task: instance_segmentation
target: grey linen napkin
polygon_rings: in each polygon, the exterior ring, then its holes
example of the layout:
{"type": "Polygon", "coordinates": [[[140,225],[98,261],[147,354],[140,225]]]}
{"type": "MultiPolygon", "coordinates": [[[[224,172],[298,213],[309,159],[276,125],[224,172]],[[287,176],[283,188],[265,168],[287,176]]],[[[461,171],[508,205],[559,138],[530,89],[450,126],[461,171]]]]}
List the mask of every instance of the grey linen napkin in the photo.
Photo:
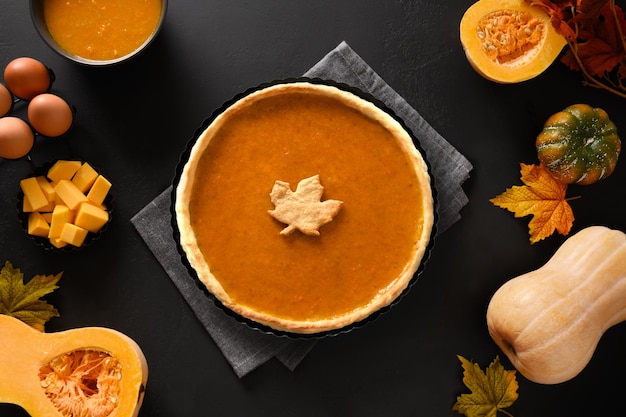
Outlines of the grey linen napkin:
{"type": "MultiPolygon", "coordinates": [[[[265,334],[242,325],[214,305],[198,287],[181,260],[172,234],[170,206],[171,186],[130,219],[136,229],[186,300],[202,324],[211,336],[237,375],[242,377],[270,359],[275,357],[292,371],[300,363],[315,344],[315,340],[293,340],[265,334]]],[[[461,186],[468,177],[472,167],[471,163],[442,137],[401,97],[378,76],[346,42],[342,42],[304,75],[343,82],[368,92],[382,101],[402,118],[419,141],[430,163],[437,191],[439,205],[437,233],[443,232],[460,218],[459,210],[469,201],[461,186]]]]}

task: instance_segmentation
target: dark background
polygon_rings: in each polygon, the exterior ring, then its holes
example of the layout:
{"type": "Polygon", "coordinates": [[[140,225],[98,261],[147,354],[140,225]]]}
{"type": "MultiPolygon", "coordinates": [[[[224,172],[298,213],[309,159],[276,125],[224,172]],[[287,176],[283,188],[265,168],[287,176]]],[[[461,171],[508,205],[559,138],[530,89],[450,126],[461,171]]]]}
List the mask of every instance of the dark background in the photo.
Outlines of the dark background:
{"type": "MultiPolygon", "coordinates": [[[[581,76],[558,62],[538,78],[516,85],[497,85],[478,76],[467,63],[459,39],[459,21],[473,0],[435,1],[366,0],[352,1],[171,0],[163,31],[149,49],[132,61],[112,68],[87,68],[67,61],[49,50],[33,29],[26,0],[1,0],[0,5],[0,68],[18,56],[32,56],[53,69],[57,77],[52,90],[77,107],[75,126],[67,138],[38,142],[32,156],[39,163],[53,157],[78,157],[102,170],[114,184],[115,220],[99,242],[74,254],[44,252],[26,237],[15,217],[15,201],[19,179],[30,174],[28,162],[0,160],[0,259],[20,268],[26,277],[64,272],[59,289],[46,299],[62,312],[46,326],[49,332],[84,326],[107,326],[126,333],[141,345],[151,369],[141,417],[260,416],[455,416],[451,406],[465,389],[457,353],[486,367],[498,354],[507,369],[512,366],[488,336],[484,315],[490,296],[504,281],[543,264],[565,238],[556,235],[532,246],[528,240],[527,219],[515,219],[513,214],[492,205],[488,200],[519,182],[519,163],[536,163],[534,140],[547,116],[579,101],[604,108],[619,128],[626,131],[625,100],[583,85],[581,76]],[[293,373],[274,359],[239,380],[131,224],[129,219],[170,184],[179,155],[197,127],[217,107],[237,93],[265,81],[302,74],[344,39],[401,95],[475,165],[465,188],[471,201],[462,212],[462,220],[438,238],[424,274],[401,303],[379,319],[358,331],[321,341],[293,373]]],[[[626,371],[626,328],[619,324],[604,335],[589,366],[570,382],[552,386],[533,384],[518,374],[520,398],[509,411],[516,416],[615,415],[622,410],[620,399],[626,385],[619,376],[626,371]]],[[[626,168],[622,161],[611,178],[589,187],[571,187],[569,194],[583,197],[571,202],[575,216],[574,231],[595,223],[626,230],[626,219],[622,215],[626,168]]],[[[0,405],[0,417],[18,417],[26,414],[15,406],[0,405]]]]}

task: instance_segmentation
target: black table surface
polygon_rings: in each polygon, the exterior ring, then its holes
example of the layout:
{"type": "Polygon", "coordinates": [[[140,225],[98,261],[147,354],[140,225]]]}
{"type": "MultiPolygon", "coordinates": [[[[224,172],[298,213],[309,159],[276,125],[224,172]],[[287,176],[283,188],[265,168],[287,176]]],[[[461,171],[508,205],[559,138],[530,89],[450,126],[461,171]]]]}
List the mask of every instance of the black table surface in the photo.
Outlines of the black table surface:
{"type": "MultiPolygon", "coordinates": [[[[0,236],[0,258],[21,269],[25,276],[63,272],[59,289],[45,299],[59,308],[62,316],[47,323],[47,333],[83,326],[107,326],[126,333],[140,344],[151,366],[148,387],[140,417],[267,416],[455,416],[451,408],[458,395],[468,391],[463,385],[459,354],[485,367],[498,355],[507,369],[513,368],[488,335],[484,314],[492,292],[509,279],[544,264],[565,238],[557,234],[531,246],[529,241],[527,221],[492,205],[488,200],[519,182],[519,163],[536,163],[534,139],[549,115],[579,101],[604,108],[619,128],[626,130],[625,99],[583,85],[580,73],[570,71],[559,61],[536,79],[513,85],[496,84],[479,77],[468,64],[459,40],[459,21],[473,0],[439,1],[412,0],[310,1],[285,0],[171,1],[163,30],[150,48],[131,62],[108,68],[88,68],[69,62],[50,50],[35,32],[26,0],[0,1],[0,68],[18,56],[31,56],[44,62],[57,75],[52,89],[77,107],[75,125],[67,138],[39,141],[31,157],[37,164],[51,158],[72,156],[88,161],[106,173],[115,187],[115,219],[99,242],[77,253],[61,254],[44,251],[25,236],[14,214],[18,180],[30,173],[29,162],[0,160],[0,236]],[[321,340],[293,372],[274,359],[239,380],[129,220],[171,183],[179,155],[197,127],[213,110],[240,91],[266,81],[302,74],[343,40],[347,43],[436,129],[471,161],[475,168],[464,187],[470,199],[459,222],[439,237],[424,273],[402,302],[374,322],[351,333],[321,340]]],[[[508,411],[517,416],[613,415],[623,408],[618,400],[626,387],[620,375],[626,371],[626,328],[619,324],[605,332],[589,365],[573,380],[557,385],[539,385],[518,374],[520,398],[508,411]]],[[[622,196],[626,185],[626,166],[621,163],[611,177],[592,186],[575,188],[582,198],[572,201],[575,231],[595,223],[626,231],[622,196]]],[[[25,416],[19,407],[2,404],[0,414],[4,417],[25,416]]]]}

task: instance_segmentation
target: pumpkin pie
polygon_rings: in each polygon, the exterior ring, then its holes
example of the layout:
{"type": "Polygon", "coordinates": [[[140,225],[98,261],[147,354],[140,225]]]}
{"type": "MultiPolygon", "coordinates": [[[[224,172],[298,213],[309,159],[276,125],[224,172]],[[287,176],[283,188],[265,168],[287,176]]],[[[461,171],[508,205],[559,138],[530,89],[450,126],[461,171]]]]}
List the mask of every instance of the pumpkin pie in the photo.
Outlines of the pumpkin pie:
{"type": "Polygon", "coordinates": [[[206,288],[221,304],[242,317],[272,331],[312,335],[338,331],[360,322],[389,305],[403,293],[420,267],[429,244],[434,222],[433,192],[426,162],[401,124],[387,112],[359,95],[338,86],[307,80],[298,80],[259,88],[234,101],[210,120],[194,139],[187,157],[183,158],[174,193],[174,211],[180,246],[194,273],[206,288]]]}

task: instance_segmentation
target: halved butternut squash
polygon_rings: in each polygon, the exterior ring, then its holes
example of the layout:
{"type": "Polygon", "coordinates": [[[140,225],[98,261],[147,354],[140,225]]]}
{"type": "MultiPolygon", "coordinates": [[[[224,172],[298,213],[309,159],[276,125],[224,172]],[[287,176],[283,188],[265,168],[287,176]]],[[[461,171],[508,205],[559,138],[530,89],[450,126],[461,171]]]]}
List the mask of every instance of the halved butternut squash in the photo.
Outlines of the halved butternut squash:
{"type": "Polygon", "coordinates": [[[0,402],[11,403],[20,406],[33,417],[136,417],[142,404],[148,373],[147,362],[139,346],[127,336],[112,329],[97,327],[78,328],[56,333],[43,333],[10,316],[0,314],[0,402]]]}
{"type": "Polygon", "coordinates": [[[501,83],[516,83],[533,78],[545,71],[559,55],[563,48],[567,43],[565,38],[556,32],[547,13],[542,9],[531,5],[524,0],[479,0],[465,12],[460,25],[460,38],[468,61],[477,72],[489,80],[501,83]]]}

